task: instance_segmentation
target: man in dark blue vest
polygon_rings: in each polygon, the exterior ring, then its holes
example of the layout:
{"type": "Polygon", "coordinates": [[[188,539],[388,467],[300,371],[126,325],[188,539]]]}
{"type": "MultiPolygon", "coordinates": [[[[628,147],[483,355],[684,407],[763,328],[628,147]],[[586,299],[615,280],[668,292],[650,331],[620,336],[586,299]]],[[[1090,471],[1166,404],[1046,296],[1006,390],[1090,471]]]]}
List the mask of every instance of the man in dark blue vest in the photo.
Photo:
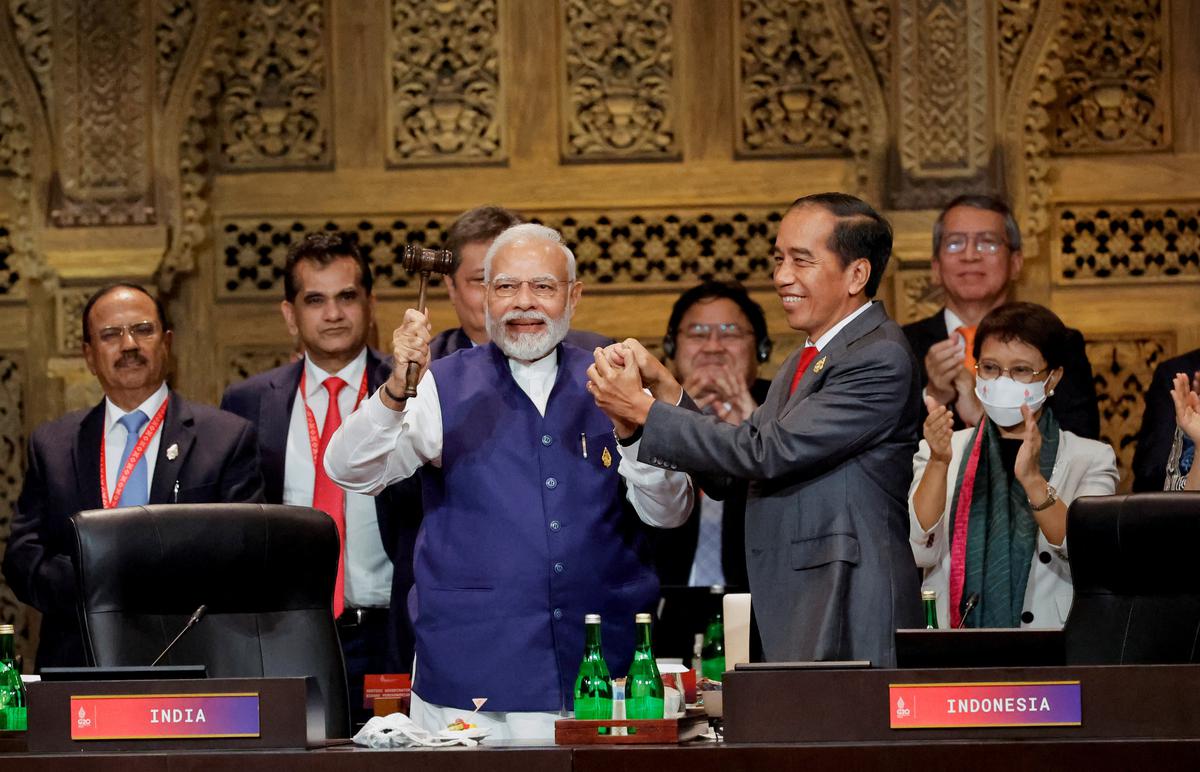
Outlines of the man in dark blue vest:
{"type": "Polygon", "coordinates": [[[490,729],[492,737],[552,738],[553,721],[572,708],[573,681],[582,656],[585,613],[602,615],[605,654],[615,677],[626,673],[634,643],[634,613],[652,610],[659,587],[638,519],[657,527],[679,526],[693,506],[687,476],[635,463],[636,446],[619,447],[612,424],[596,406],[583,385],[595,355],[562,342],[583,287],[576,279],[574,257],[556,232],[538,224],[519,224],[497,237],[484,260],[489,343],[429,363],[430,326],[425,316],[410,308],[393,338],[396,372],[333,437],[324,459],[329,476],[348,490],[372,494],[420,469],[426,511],[414,554],[416,659],[412,717],[433,731],[472,710],[474,698],[487,698],[487,709],[469,720],[490,729]],[[412,361],[425,369],[416,398],[404,399],[404,365],[412,361]]]}

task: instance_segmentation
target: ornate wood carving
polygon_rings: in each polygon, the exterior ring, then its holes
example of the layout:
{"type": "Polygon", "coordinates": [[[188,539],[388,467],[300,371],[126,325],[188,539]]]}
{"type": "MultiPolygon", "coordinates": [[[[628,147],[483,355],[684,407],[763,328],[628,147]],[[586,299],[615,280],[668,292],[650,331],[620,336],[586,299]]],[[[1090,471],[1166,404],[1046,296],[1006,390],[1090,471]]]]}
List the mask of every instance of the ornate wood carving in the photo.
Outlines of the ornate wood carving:
{"type": "Polygon", "coordinates": [[[840,45],[826,6],[815,0],[741,0],[735,39],[738,71],[735,79],[739,121],[736,149],[740,156],[764,156],[840,155],[854,150],[854,138],[866,123],[854,76],[844,48],[840,45]]]}
{"type": "Polygon", "coordinates": [[[19,297],[25,295],[25,285],[22,279],[43,275],[44,266],[34,255],[31,227],[32,186],[31,149],[31,136],[11,82],[0,74],[0,180],[8,183],[15,206],[8,219],[0,219],[0,297],[19,297]]]}
{"type": "Polygon", "coordinates": [[[899,120],[896,131],[901,175],[894,183],[891,200],[897,208],[935,208],[959,193],[993,187],[991,177],[992,140],[989,81],[988,15],[986,5],[966,0],[907,0],[899,3],[897,92],[899,120]]]}
{"type": "Polygon", "coordinates": [[[1111,445],[1116,453],[1121,474],[1120,491],[1128,491],[1132,482],[1131,465],[1144,406],[1144,395],[1150,384],[1155,366],[1174,355],[1176,337],[1171,333],[1152,332],[1107,336],[1088,336],[1086,343],[1087,356],[1092,366],[1101,417],[1101,440],[1111,445]]]}
{"type": "Polygon", "coordinates": [[[58,353],[63,356],[79,356],[82,345],[82,323],[83,310],[89,297],[100,286],[80,287],[59,288],[55,293],[55,316],[56,336],[58,353]]]}
{"type": "MultiPolygon", "coordinates": [[[[0,543],[7,543],[11,525],[11,518],[23,481],[25,457],[23,432],[22,371],[19,355],[0,354],[0,543]]],[[[19,603],[7,584],[0,582],[0,622],[16,626],[18,648],[29,658],[33,653],[29,643],[31,633],[26,608],[19,603]]]]}
{"type": "Polygon", "coordinates": [[[1162,148],[1169,146],[1169,85],[1165,65],[1167,0],[1066,0],[1063,15],[1069,33],[1063,41],[1064,72],[1057,85],[1058,95],[1052,106],[1054,149],[1055,153],[1124,152],[1162,148]]]}
{"type": "Polygon", "coordinates": [[[933,284],[929,268],[925,266],[916,270],[898,269],[894,275],[895,318],[899,324],[907,324],[929,316],[941,308],[941,289],[933,284]]]}
{"type": "Polygon", "coordinates": [[[1056,282],[1063,284],[1115,283],[1119,282],[1156,283],[1200,280],[1200,201],[1147,204],[1118,204],[1111,206],[1062,206],[1056,212],[1054,237],[1054,261],[1056,282]]]}
{"type": "MultiPolygon", "coordinates": [[[[781,212],[768,209],[744,208],[695,211],[672,210],[575,214],[535,213],[534,219],[561,230],[576,255],[579,275],[593,285],[644,286],[649,284],[689,282],[701,277],[766,282],[771,276],[770,251],[781,212]]],[[[406,243],[442,244],[455,215],[433,214],[406,214],[393,216],[348,217],[336,220],[279,218],[240,218],[225,220],[220,229],[219,246],[223,259],[217,270],[217,297],[282,296],[283,267],[288,246],[309,231],[338,230],[354,233],[374,265],[377,293],[411,288],[411,278],[400,265],[399,255],[406,243]]]]}
{"type": "Polygon", "coordinates": [[[585,160],[678,157],[676,128],[678,103],[674,78],[674,43],[671,0],[632,2],[625,0],[564,0],[565,102],[563,106],[563,157],[569,160],[585,160]]]}
{"type": "Polygon", "coordinates": [[[863,44],[867,50],[875,67],[877,79],[884,94],[889,92],[892,71],[891,57],[892,35],[892,4],[887,0],[849,0],[851,13],[863,44]]]}
{"type": "Polygon", "coordinates": [[[326,0],[234,0],[232,22],[236,25],[228,67],[217,109],[219,146],[218,159],[222,170],[249,170],[328,166],[331,161],[330,125],[331,99],[327,86],[326,63],[328,55],[326,0]]]}
{"type": "Polygon", "coordinates": [[[998,54],[1001,87],[1007,88],[1011,81],[1015,69],[1031,32],[1040,0],[997,0],[998,54]]]}
{"type": "Polygon", "coordinates": [[[242,381],[250,377],[287,363],[291,360],[293,352],[290,348],[277,346],[230,346],[225,351],[226,366],[221,391],[231,385],[242,381]]]}
{"type": "Polygon", "coordinates": [[[496,0],[429,3],[418,0],[392,0],[388,63],[391,75],[391,103],[388,110],[389,162],[396,165],[432,163],[474,163],[505,159],[499,46],[501,33],[498,25],[496,0]]]}
{"type": "Polygon", "coordinates": [[[160,103],[165,103],[181,59],[196,23],[196,11],[191,0],[156,0],[154,27],[157,95],[160,103]]]}
{"type": "Polygon", "coordinates": [[[51,21],[51,0],[9,0],[8,8],[15,37],[26,65],[34,79],[44,104],[51,105],[53,97],[51,80],[52,48],[50,25],[51,21]]]}
{"type": "Polygon", "coordinates": [[[155,222],[151,145],[153,76],[147,21],[139,0],[107,0],[103,3],[56,0],[52,31],[54,99],[51,110],[56,152],[56,184],[52,188],[51,219],[58,227],[142,224],[155,222]]]}

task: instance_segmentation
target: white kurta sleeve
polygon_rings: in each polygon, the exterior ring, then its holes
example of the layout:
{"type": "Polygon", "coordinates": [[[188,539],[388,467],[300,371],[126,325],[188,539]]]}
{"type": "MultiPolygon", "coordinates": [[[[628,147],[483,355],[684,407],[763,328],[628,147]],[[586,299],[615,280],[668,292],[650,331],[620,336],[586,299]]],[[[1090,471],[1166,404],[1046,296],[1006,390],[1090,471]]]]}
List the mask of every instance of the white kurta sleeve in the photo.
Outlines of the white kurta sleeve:
{"type": "Polygon", "coordinates": [[[618,451],[621,457],[618,471],[627,482],[627,498],[642,521],[652,526],[662,528],[674,528],[685,522],[693,508],[694,494],[690,477],[686,473],[669,471],[638,461],[637,456],[640,440],[626,447],[618,444],[618,451]]]}

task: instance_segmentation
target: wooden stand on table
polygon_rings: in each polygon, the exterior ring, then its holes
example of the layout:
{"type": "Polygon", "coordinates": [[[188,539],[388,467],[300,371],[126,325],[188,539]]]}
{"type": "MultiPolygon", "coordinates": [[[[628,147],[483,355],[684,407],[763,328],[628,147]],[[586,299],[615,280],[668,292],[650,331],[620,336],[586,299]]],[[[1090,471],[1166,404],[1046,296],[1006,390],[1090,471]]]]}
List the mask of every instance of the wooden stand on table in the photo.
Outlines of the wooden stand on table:
{"type": "Polygon", "coordinates": [[[701,711],[689,711],[687,715],[679,718],[651,720],[630,720],[626,719],[594,720],[561,719],[555,722],[555,745],[625,744],[660,744],[681,743],[701,735],[707,726],[707,716],[701,711]],[[615,728],[626,728],[625,734],[613,733],[615,728]]]}

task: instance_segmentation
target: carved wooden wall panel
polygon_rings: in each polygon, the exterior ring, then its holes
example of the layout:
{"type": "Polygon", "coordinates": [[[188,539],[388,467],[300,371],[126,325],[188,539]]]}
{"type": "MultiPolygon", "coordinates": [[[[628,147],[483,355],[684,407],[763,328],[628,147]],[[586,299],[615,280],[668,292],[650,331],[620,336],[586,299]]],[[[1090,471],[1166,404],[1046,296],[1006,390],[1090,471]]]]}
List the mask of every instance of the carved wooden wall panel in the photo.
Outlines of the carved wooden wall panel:
{"type": "Polygon", "coordinates": [[[1134,151],[1169,147],[1169,81],[1165,61],[1165,21],[1169,0],[1068,0],[1063,8],[1067,33],[1061,55],[1064,72],[1058,83],[1058,97],[1052,106],[1054,150],[1059,153],[1134,151]]]}
{"type": "Polygon", "coordinates": [[[88,299],[101,285],[96,286],[60,288],[55,293],[55,337],[59,354],[65,356],[79,355],[83,343],[82,313],[88,299]]]}
{"type": "Polygon", "coordinates": [[[26,65],[37,84],[44,105],[54,104],[50,72],[52,59],[51,26],[51,0],[9,0],[8,10],[15,37],[26,65]]]}
{"type": "Polygon", "coordinates": [[[233,70],[226,74],[218,107],[220,168],[225,171],[271,169],[320,168],[331,164],[331,101],[327,86],[328,36],[327,0],[297,0],[293,2],[250,0],[233,0],[231,22],[237,25],[229,63],[233,70]]]}
{"type": "Polygon", "coordinates": [[[898,269],[894,278],[894,303],[888,310],[900,324],[907,324],[929,316],[942,307],[940,288],[934,286],[927,265],[917,269],[898,269]]]}
{"type": "MultiPolygon", "coordinates": [[[[22,392],[23,375],[20,354],[0,353],[0,544],[6,544],[11,524],[11,519],[23,481],[25,458],[25,449],[22,392]]],[[[31,629],[29,617],[6,583],[0,581],[0,623],[15,624],[17,628],[17,647],[28,659],[32,654],[30,643],[31,629]]]]}
{"type": "Polygon", "coordinates": [[[165,102],[178,70],[182,56],[194,30],[196,22],[196,9],[193,0],[155,0],[154,18],[154,33],[156,64],[156,92],[159,103],[165,102]]]}
{"type": "Polygon", "coordinates": [[[564,19],[565,86],[562,113],[564,160],[667,159],[679,156],[676,130],[678,102],[675,80],[675,41],[672,22],[673,0],[650,0],[641,3],[622,0],[562,0],[564,19]]]}
{"type": "Polygon", "coordinates": [[[883,93],[889,93],[892,74],[892,48],[893,42],[892,27],[893,13],[888,0],[849,0],[851,13],[863,44],[870,56],[883,93]]]}
{"type": "Polygon", "coordinates": [[[1200,281],[1200,201],[1141,204],[1114,204],[1110,206],[1062,206],[1057,211],[1054,236],[1055,280],[1063,284],[1128,283],[1152,283],[1188,281],[1200,281]]]}
{"type": "Polygon", "coordinates": [[[1086,342],[1087,355],[1092,367],[1101,416],[1101,440],[1111,445],[1116,453],[1121,474],[1120,490],[1129,491],[1132,482],[1131,465],[1144,405],[1144,395],[1151,382],[1155,366],[1175,355],[1175,337],[1169,333],[1131,333],[1123,335],[1103,336],[1089,336],[1086,342]]]}
{"type": "Polygon", "coordinates": [[[388,53],[391,99],[388,111],[389,162],[395,165],[435,163],[476,163],[505,160],[503,97],[500,72],[500,49],[503,32],[497,20],[497,0],[431,3],[420,0],[392,0],[388,53]]]}
{"type": "Polygon", "coordinates": [[[0,74],[0,183],[8,186],[13,204],[12,210],[0,214],[0,297],[24,297],[26,287],[21,279],[39,275],[37,261],[33,254],[33,239],[31,231],[32,175],[30,158],[31,138],[11,81],[0,74]]]}
{"type": "MultiPolygon", "coordinates": [[[[763,282],[769,281],[774,233],[782,214],[779,210],[743,209],[614,211],[577,213],[533,212],[527,216],[560,230],[575,253],[580,277],[596,285],[631,286],[690,284],[702,276],[763,282]]],[[[218,297],[282,297],[283,269],[289,244],[311,231],[326,230],[352,232],[373,263],[377,294],[414,287],[411,276],[400,266],[400,255],[406,243],[442,244],[454,215],[406,214],[401,215],[352,217],[333,219],[254,218],[226,220],[220,226],[220,246],[224,259],[216,275],[218,297]]]]}
{"type": "Polygon", "coordinates": [[[291,361],[293,350],[287,346],[248,346],[231,346],[226,348],[223,353],[224,364],[222,389],[228,386],[291,361]]]}
{"type": "Polygon", "coordinates": [[[1040,0],[997,0],[998,56],[1001,85],[1006,88],[1011,84],[1013,75],[1033,27],[1040,0]]]}

